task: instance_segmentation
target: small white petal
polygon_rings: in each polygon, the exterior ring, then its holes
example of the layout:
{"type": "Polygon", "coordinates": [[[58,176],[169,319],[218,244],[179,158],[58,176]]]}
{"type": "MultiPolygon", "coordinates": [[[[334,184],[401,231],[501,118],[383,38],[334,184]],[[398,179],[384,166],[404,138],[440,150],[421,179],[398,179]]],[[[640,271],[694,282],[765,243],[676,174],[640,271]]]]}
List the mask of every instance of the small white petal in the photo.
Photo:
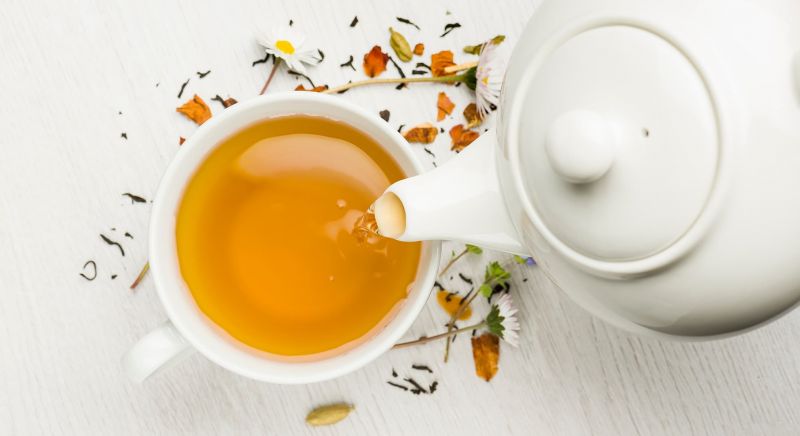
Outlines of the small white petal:
{"type": "Polygon", "coordinates": [[[520,326],[516,317],[517,310],[513,304],[513,300],[509,294],[503,294],[496,303],[499,311],[499,315],[504,318],[501,323],[503,327],[503,340],[515,347],[519,346],[518,333],[520,326]]]}

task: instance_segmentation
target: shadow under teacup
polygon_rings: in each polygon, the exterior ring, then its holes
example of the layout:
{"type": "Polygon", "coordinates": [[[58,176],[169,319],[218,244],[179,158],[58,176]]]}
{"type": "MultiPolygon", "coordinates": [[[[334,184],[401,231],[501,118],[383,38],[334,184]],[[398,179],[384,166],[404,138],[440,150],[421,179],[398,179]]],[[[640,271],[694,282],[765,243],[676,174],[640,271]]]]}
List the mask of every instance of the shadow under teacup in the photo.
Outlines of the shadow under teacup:
{"type": "Polygon", "coordinates": [[[407,178],[424,171],[403,137],[377,116],[353,104],[335,97],[313,93],[292,92],[262,96],[232,106],[203,124],[183,146],[165,173],[154,201],[149,234],[151,269],[157,291],[169,318],[167,322],[142,338],[123,358],[123,366],[128,376],[135,381],[142,381],[157,371],[179,361],[181,357],[197,351],[228,370],[254,379],[276,383],[308,383],[337,377],[362,367],[392,347],[408,329],[424,306],[434,282],[441,248],[438,242],[423,242],[416,275],[407,295],[376,327],[363,337],[329,351],[308,356],[281,356],[265,352],[242,343],[212,321],[199,307],[181,272],[176,235],[176,219],[184,193],[194,174],[222,142],[235,133],[263,120],[294,115],[322,117],[353,127],[371,138],[394,159],[407,178]]]}

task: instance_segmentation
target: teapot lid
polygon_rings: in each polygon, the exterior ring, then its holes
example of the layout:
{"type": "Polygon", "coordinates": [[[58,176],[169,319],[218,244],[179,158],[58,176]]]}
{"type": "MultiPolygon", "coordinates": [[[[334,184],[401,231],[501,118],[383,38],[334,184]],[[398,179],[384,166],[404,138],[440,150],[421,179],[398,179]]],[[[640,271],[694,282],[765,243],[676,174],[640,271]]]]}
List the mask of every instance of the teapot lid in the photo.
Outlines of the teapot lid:
{"type": "Polygon", "coordinates": [[[618,24],[582,29],[541,50],[523,75],[512,124],[519,149],[519,170],[523,188],[535,215],[533,222],[548,236],[580,256],[596,262],[621,262],[645,259],[668,249],[690,232],[709,203],[717,179],[721,147],[719,123],[713,96],[696,62],[673,42],[641,27],[618,24]]]}

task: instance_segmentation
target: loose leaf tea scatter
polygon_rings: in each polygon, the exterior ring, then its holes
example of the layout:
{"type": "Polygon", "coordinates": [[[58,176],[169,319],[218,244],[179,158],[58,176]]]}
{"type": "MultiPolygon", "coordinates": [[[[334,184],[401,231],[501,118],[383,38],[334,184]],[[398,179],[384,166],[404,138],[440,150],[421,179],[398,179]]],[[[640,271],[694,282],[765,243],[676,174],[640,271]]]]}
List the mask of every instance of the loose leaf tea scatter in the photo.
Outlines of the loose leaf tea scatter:
{"type": "Polygon", "coordinates": [[[380,117],[385,121],[388,122],[390,118],[390,111],[388,110],[381,110],[379,113],[380,117]]]}
{"type": "Polygon", "coordinates": [[[439,37],[443,37],[450,33],[453,30],[461,27],[461,24],[457,23],[448,23],[450,24],[446,24],[444,28],[444,32],[439,37]]]}
{"type": "Polygon", "coordinates": [[[356,69],[353,64],[354,60],[354,58],[351,54],[347,62],[340,64],[340,67],[349,67],[354,71],[356,71],[356,69]]]}
{"type": "Polygon", "coordinates": [[[122,194],[122,196],[126,196],[127,197],[131,200],[131,204],[138,203],[147,203],[146,199],[140,196],[136,195],[127,192],[122,194]]]}
{"type": "Polygon", "coordinates": [[[376,77],[386,70],[386,66],[388,62],[389,58],[388,54],[382,52],[381,47],[376,44],[368,53],[364,55],[364,59],[363,66],[365,74],[370,77],[376,77]]]}
{"type": "Polygon", "coordinates": [[[391,381],[387,381],[387,385],[388,384],[403,390],[404,391],[408,391],[408,389],[407,387],[397,383],[391,381]]]}
{"type": "Polygon", "coordinates": [[[499,344],[499,337],[490,333],[485,333],[480,336],[471,338],[472,348],[476,374],[478,377],[482,378],[488,382],[494,377],[498,370],[499,354],[500,349],[499,344]]]}
{"type": "Polygon", "coordinates": [[[114,241],[102,234],[100,234],[101,239],[109,245],[116,246],[119,250],[122,256],[125,256],[125,252],[122,246],[122,245],[115,241],[114,241]]]}
{"type": "Polygon", "coordinates": [[[316,408],[309,413],[306,418],[306,422],[310,425],[315,426],[332,425],[346,418],[350,413],[354,409],[352,405],[344,403],[337,403],[321,406],[316,408]]]}
{"type": "Polygon", "coordinates": [[[270,59],[271,55],[272,54],[267,53],[263,59],[259,59],[257,60],[252,62],[252,66],[254,67],[259,64],[264,63],[265,63],[270,59]]]}
{"type": "Polygon", "coordinates": [[[418,43],[414,46],[413,50],[413,54],[419,56],[423,55],[425,46],[424,45],[423,43],[418,43]]]}
{"type": "Polygon", "coordinates": [[[89,259],[83,266],[83,272],[79,273],[80,276],[89,281],[93,281],[97,276],[97,267],[95,261],[89,259]],[[92,266],[88,271],[87,266],[92,266]],[[89,271],[89,274],[84,274],[89,271]]]}
{"type": "Polygon", "coordinates": [[[455,105],[444,92],[439,92],[437,102],[437,121],[443,121],[446,115],[450,115],[455,107],[455,105]]]}
{"type": "Polygon", "coordinates": [[[181,86],[178,95],[177,93],[177,98],[181,98],[184,91],[190,80],[191,79],[187,79],[181,86]]]}
{"type": "Polygon", "coordinates": [[[412,369],[424,371],[428,371],[427,372],[432,374],[433,372],[430,367],[426,366],[428,365],[413,364],[412,367],[412,369]]]}
{"type": "Polygon", "coordinates": [[[432,143],[435,139],[438,133],[438,129],[430,124],[429,123],[425,123],[412,128],[403,134],[404,138],[411,143],[423,143],[425,144],[432,143]]]}
{"type": "Polygon", "coordinates": [[[451,150],[457,152],[461,151],[479,137],[479,133],[475,131],[464,129],[463,125],[459,124],[452,127],[450,131],[451,141],[451,150]]]}
{"type": "Polygon", "coordinates": [[[400,17],[396,17],[397,21],[398,21],[402,23],[410,25],[414,27],[418,30],[421,30],[419,26],[408,19],[400,17]]]}
{"type": "Polygon", "coordinates": [[[456,72],[446,73],[445,68],[456,65],[453,61],[453,54],[451,50],[446,50],[431,55],[431,63],[430,68],[433,76],[437,77],[452,75],[456,72]]]}
{"type": "Polygon", "coordinates": [[[205,77],[212,72],[209,70],[205,72],[196,72],[196,73],[200,79],[204,78],[205,77]]]}
{"type": "Polygon", "coordinates": [[[122,132],[120,136],[122,137],[120,138],[126,139],[127,141],[128,137],[126,132],[122,132]]]}
{"type": "Polygon", "coordinates": [[[179,146],[183,144],[184,143],[186,139],[184,137],[180,136],[179,139],[179,146]]]}
{"type": "Polygon", "coordinates": [[[230,97],[226,99],[224,99],[220,96],[218,94],[210,100],[217,101],[225,108],[227,108],[239,102],[235,99],[230,97]]]}
{"type": "Polygon", "coordinates": [[[176,111],[183,114],[190,119],[199,125],[201,125],[206,121],[211,118],[211,113],[210,109],[204,101],[199,96],[195,94],[192,99],[188,101],[183,105],[177,108],[176,111]]]}
{"type": "Polygon", "coordinates": [[[354,17],[349,26],[349,27],[353,28],[354,27],[358,24],[358,20],[359,21],[357,16],[354,16],[354,17]]]}

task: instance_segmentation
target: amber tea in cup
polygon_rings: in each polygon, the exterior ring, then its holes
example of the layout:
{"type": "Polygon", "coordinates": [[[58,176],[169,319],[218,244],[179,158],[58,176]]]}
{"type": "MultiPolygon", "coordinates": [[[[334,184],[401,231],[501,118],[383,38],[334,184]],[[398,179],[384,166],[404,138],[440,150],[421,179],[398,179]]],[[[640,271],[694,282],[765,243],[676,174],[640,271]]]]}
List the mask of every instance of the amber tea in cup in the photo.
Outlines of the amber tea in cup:
{"type": "Polygon", "coordinates": [[[304,356],[334,351],[360,342],[386,322],[404,299],[416,275],[422,245],[381,238],[359,238],[355,223],[390,184],[405,177],[398,163],[369,136],[348,125],[322,117],[292,115],[265,120],[243,129],[221,142],[205,159],[187,185],[176,218],[177,251],[181,274],[200,309],[216,324],[242,343],[269,353],[284,356],[304,356]]]}

